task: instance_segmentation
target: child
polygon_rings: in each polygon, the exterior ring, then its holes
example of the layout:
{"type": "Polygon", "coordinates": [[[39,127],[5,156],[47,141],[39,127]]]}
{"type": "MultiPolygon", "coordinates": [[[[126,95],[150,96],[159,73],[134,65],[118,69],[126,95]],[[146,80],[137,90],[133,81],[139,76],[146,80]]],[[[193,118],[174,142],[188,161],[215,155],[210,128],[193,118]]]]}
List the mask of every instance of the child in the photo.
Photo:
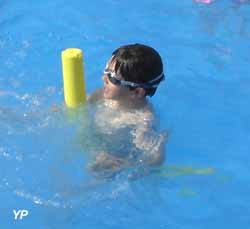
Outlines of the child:
{"type": "Polygon", "coordinates": [[[145,97],[154,95],[160,82],[164,79],[163,66],[160,55],[152,48],[148,46],[140,44],[132,44],[123,46],[114,51],[105,68],[102,78],[105,87],[96,91],[88,98],[89,103],[96,106],[94,118],[94,128],[103,147],[96,149],[94,162],[88,168],[94,172],[108,172],[109,175],[126,167],[137,164],[143,164],[152,166],[159,165],[164,161],[164,151],[166,135],[157,133],[154,128],[154,117],[151,106],[145,97]]]}

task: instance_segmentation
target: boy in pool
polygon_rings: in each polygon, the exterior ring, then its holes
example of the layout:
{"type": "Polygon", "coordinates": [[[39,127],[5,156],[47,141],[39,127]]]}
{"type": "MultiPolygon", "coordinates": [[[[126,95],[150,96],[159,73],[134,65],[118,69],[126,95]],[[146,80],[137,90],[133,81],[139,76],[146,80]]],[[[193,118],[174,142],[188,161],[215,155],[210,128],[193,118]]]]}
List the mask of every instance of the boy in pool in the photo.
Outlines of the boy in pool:
{"type": "Polygon", "coordinates": [[[163,66],[161,58],[157,51],[148,46],[140,44],[132,44],[123,46],[114,51],[105,68],[102,78],[105,87],[96,91],[88,98],[89,104],[96,104],[96,111],[94,117],[94,123],[95,127],[102,135],[102,141],[109,144],[109,148],[105,147],[95,154],[94,162],[90,164],[89,169],[94,172],[99,172],[107,171],[112,173],[121,170],[122,168],[137,164],[153,166],[162,164],[165,156],[164,152],[166,136],[166,133],[157,133],[154,128],[154,115],[151,107],[146,97],[154,95],[160,82],[164,79],[163,66]]]}

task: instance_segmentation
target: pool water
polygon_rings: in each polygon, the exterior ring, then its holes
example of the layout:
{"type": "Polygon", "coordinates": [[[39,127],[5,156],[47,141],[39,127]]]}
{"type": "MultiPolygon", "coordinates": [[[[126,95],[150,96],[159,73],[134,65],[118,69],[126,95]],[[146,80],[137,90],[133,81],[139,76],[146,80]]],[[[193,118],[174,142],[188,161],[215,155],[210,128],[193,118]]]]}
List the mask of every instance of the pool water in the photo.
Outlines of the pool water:
{"type": "Polygon", "coordinates": [[[10,1],[0,0],[0,178],[0,228],[165,228],[170,229],[187,228],[246,228],[250,223],[249,192],[250,150],[250,110],[249,106],[250,94],[250,55],[250,5],[248,0],[216,0],[209,4],[197,3],[191,0],[173,1],[119,1],[109,0],[84,2],[78,0],[71,3],[67,1],[10,1]],[[80,115],[72,119],[65,110],[61,112],[51,112],[52,107],[63,107],[63,99],[60,51],[69,47],[78,47],[84,51],[85,78],[88,95],[103,84],[99,78],[112,51],[121,45],[135,42],[148,44],[158,50],[163,59],[166,78],[151,101],[160,120],[162,130],[169,130],[170,136],[167,143],[165,164],[150,176],[133,181],[123,174],[107,182],[94,179],[86,170],[85,166],[88,158],[76,142],[77,131],[80,124],[84,123],[84,117],[80,115]],[[28,216],[15,220],[13,210],[28,210],[28,216]]]}

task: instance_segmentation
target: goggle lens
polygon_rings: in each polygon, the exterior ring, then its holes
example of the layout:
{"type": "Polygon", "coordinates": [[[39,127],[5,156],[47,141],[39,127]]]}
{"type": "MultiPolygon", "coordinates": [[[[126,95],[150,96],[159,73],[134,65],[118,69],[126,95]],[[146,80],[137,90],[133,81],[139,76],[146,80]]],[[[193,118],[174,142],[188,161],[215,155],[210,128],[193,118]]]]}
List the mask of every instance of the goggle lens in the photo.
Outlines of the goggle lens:
{"type": "Polygon", "coordinates": [[[117,79],[114,77],[112,77],[111,73],[107,73],[106,75],[108,78],[108,79],[112,84],[117,85],[121,85],[121,81],[117,79]]]}

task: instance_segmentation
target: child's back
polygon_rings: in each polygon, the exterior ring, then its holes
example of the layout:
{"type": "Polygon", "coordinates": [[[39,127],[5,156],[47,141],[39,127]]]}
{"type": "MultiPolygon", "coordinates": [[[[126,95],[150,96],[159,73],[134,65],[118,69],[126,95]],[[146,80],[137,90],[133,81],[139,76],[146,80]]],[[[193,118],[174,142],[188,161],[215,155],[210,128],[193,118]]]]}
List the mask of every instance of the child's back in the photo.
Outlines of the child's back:
{"type": "Polygon", "coordinates": [[[156,132],[153,111],[146,98],[147,95],[152,96],[155,92],[159,83],[163,80],[164,76],[162,63],[159,54],[153,49],[147,46],[135,44],[121,47],[114,52],[106,67],[102,78],[104,82],[104,89],[96,92],[90,96],[89,101],[94,107],[93,124],[93,128],[103,145],[103,149],[94,153],[96,156],[95,162],[90,166],[92,170],[100,170],[109,168],[115,170],[135,164],[140,163],[144,163],[148,165],[154,165],[161,164],[164,158],[165,135],[156,132]]]}

